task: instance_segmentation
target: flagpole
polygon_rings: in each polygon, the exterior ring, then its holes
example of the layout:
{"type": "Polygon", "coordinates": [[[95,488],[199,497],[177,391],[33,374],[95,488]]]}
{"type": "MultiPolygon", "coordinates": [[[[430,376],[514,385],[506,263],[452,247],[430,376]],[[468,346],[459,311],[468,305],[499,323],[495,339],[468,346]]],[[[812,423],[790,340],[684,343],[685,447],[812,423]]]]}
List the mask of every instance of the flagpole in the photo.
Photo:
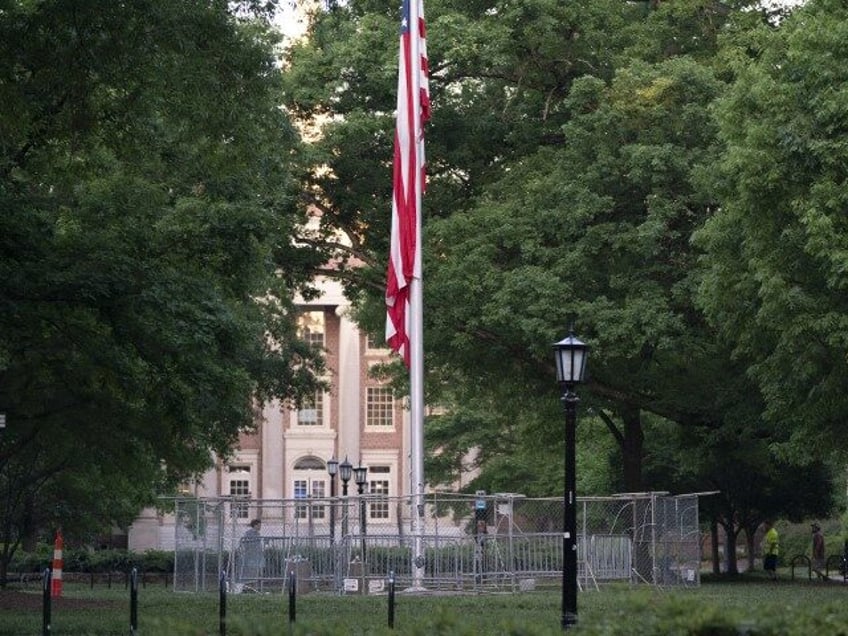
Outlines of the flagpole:
{"type": "Polygon", "coordinates": [[[422,205],[424,153],[423,136],[422,108],[420,88],[419,61],[422,55],[420,26],[421,22],[421,0],[410,0],[410,22],[416,29],[416,36],[411,41],[411,58],[416,61],[414,76],[417,80],[411,96],[415,123],[415,146],[418,157],[417,164],[421,171],[415,180],[417,249],[415,255],[415,269],[421,277],[412,277],[410,288],[410,418],[411,486],[414,506],[412,510],[414,546],[413,589],[423,589],[424,559],[424,414],[423,314],[422,225],[423,210],[422,205]]]}
{"type": "Polygon", "coordinates": [[[423,589],[424,559],[425,482],[424,477],[424,402],[422,244],[422,198],[425,175],[424,124],[429,118],[430,110],[428,75],[429,68],[426,50],[426,29],[423,18],[423,0],[403,0],[400,35],[397,124],[395,136],[391,235],[386,290],[387,319],[386,324],[386,339],[391,348],[401,355],[409,371],[410,388],[409,419],[409,459],[410,533],[413,539],[412,554],[412,589],[423,589]]]}
{"type": "Polygon", "coordinates": [[[411,490],[413,497],[412,522],[412,533],[414,538],[413,589],[423,589],[424,559],[424,471],[423,467],[424,457],[424,438],[423,434],[424,402],[422,327],[422,286],[420,280],[414,280],[411,289],[410,308],[411,312],[410,389],[410,440],[411,462],[411,490]]]}

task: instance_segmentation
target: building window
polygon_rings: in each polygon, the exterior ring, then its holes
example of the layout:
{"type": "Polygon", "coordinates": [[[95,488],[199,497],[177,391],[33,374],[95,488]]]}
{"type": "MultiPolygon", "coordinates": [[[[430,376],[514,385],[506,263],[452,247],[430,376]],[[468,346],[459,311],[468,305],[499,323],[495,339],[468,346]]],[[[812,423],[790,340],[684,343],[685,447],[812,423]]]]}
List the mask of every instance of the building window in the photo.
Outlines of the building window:
{"type": "Polygon", "coordinates": [[[394,420],[394,398],[392,389],[389,387],[368,387],[366,398],[366,425],[374,427],[388,427],[393,426],[394,420]]]}
{"type": "Polygon", "coordinates": [[[325,317],[323,312],[319,311],[306,311],[299,316],[298,323],[300,338],[312,347],[323,349],[325,342],[325,317]]]}
{"type": "MultiPolygon", "coordinates": [[[[324,499],[326,495],[325,492],[325,483],[323,479],[319,480],[313,480],[311,484],[312,490],[311,492],[313,499],[320,501],[324,499]]],[[[325,519],[325,506],[322,504],[312,504],[312,519],[325,519]]]]}
{"type": "Polygon", "coordinates": [[[314,480],[301,480],[299,479],[294,481],[294,495],[297,502],[295,506],[295,517],[298,519],[324,519],[326,515],[326,508],[322,500],[326,497],[325,483],[322,479],[314,480]]]}
{"type": "Polygon", "coordinates": [[[366,350],[370,352],[375,352],[384,353],[388,350],[388,346],[382,333],[378,338],[368,333],[366,336],[366,350]]]}
{"type": "Polygon", "coordinates": [[[299,426],[319,426],[323,424],[323,392],[318,391],[312,398],[307,398],[303,400],[297,412],[297,422],[299,426]]]}
{"type": "Polygon", "coordinates": [[[372,519],[389,519],[389,504],[388,500],[389,490],[389,479],[372,479],[369,483],[369,492],[371,496],[369,506],[369,517],[372,519]]]}
{"type": "Polygon", "coordinates": [[[294,497],[298,502],[295,508],[295,517],[298,519],[304,519],[308,518],[308,504],[300,503],[301,500],[306,500],[308,495],[308,480],[294,480],[294,497]]]}
{"type": "MultiPolygon", "coordinates": [[[[229,493],[231,497],[242,499],[249,499],[250,493],[250,483],[248,479],[231,478],[229,482],[229,493]]],[[[245,501],[234,501],[232,504],[232,511],[233,517],[240,519],[246,519],[249,515],[249,504],[245,501]]]]}
{"type": "Polygon", "coordinates": [[[298,478],[294,482],[295,514],[295,519],[325,519],[327,514],[326,507],[323,501],[326,496],[326,464],[317,457],[304,457],[295,464],[294,470],[298,472],[298,478]]]}

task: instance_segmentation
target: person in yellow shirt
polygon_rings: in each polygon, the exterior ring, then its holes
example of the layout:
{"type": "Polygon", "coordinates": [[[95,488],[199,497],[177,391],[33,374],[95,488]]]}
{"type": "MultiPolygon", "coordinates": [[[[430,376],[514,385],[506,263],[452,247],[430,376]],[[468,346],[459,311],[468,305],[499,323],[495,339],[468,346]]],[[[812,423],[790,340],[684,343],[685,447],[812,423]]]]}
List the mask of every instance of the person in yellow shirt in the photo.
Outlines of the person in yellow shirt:
{"type": "Polygon", "coordinates": [[[763,524],[766,531],[764,536],[763,543],[764,569],[772,580],[777,579],[776,570],[779,551],[779,536],[777,531],[774,527],[772,521],[768,520],[763,524]]]}

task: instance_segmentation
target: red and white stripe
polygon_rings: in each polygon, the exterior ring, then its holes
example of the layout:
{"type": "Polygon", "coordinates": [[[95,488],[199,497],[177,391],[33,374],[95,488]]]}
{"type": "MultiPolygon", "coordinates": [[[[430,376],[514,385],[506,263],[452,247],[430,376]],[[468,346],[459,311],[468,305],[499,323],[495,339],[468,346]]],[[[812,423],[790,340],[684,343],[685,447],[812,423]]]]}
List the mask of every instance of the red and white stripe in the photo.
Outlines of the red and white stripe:
{"type": "Polygon", "coordinates": [[[55,536],[53,558],[52,563],[51,586],[51,598],[61,597],[63,590],[63,537],[60,529],[55,536]]]}
{"type": "Polygon", "coordinates": [[[410,308],[410,285],[413,279],[421,280],[421,197],[425,187],[424,125],[430,118],[430,107],[425,24],[423,14],[423,0],[403,0],[400,40],[397,106],[397,120],[394,149],[393,192],[391,239],[386,292],[387,317],[386,326],[386,340],[390,347],[402,356],[407,367],[410,367],[410,322],[413,318],[410,308]]]}

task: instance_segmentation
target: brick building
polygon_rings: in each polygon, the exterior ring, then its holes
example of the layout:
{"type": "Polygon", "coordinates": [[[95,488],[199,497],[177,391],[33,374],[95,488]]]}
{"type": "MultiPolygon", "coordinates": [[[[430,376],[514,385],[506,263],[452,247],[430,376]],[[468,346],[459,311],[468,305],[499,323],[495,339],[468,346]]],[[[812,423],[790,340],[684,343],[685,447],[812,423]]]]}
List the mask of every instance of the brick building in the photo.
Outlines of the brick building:
{"type": "MultiPolygon", "coordinates": [[[[227,463],[220,462],[186,490],[188,494],[203,498],[235,496],[242,502],[235,513],[246,528],[252,514],[250,501],[257,500],[306,499],[328,497],[331,493],[327,461],[333,458],[368,467],[366,492],[372,495],[401,496],[409,493],[409,418],[401,400],[396,400],[390,387],[368,375],[370,366],[387,360],[389,353],[382,343],[371,343],[348,316],[348,304],[337,281],[319,278],[317,284],[321,292],[314,300],[301,303],[300,329],[302,337],[325,348],[330,391],[321,392],[299,409],[277,402],[267,404],[261,413],[256,432],[242,435],[237,450],[227,463]]],[[[174,517],[147,508],[129,529],[128,543],[130,550],[171,549],[174,545],[174,517]]],[[[392,505],[368,505],[369,528],[396,529],[401,521],[392,505]]],[[[298,513],[315,517],[312,521],[319,524],[324,521],[325,507],[317,506],[298,513]]],[[[356,485],[350,482],[351,493],[356,492],[356,485]]]]}

